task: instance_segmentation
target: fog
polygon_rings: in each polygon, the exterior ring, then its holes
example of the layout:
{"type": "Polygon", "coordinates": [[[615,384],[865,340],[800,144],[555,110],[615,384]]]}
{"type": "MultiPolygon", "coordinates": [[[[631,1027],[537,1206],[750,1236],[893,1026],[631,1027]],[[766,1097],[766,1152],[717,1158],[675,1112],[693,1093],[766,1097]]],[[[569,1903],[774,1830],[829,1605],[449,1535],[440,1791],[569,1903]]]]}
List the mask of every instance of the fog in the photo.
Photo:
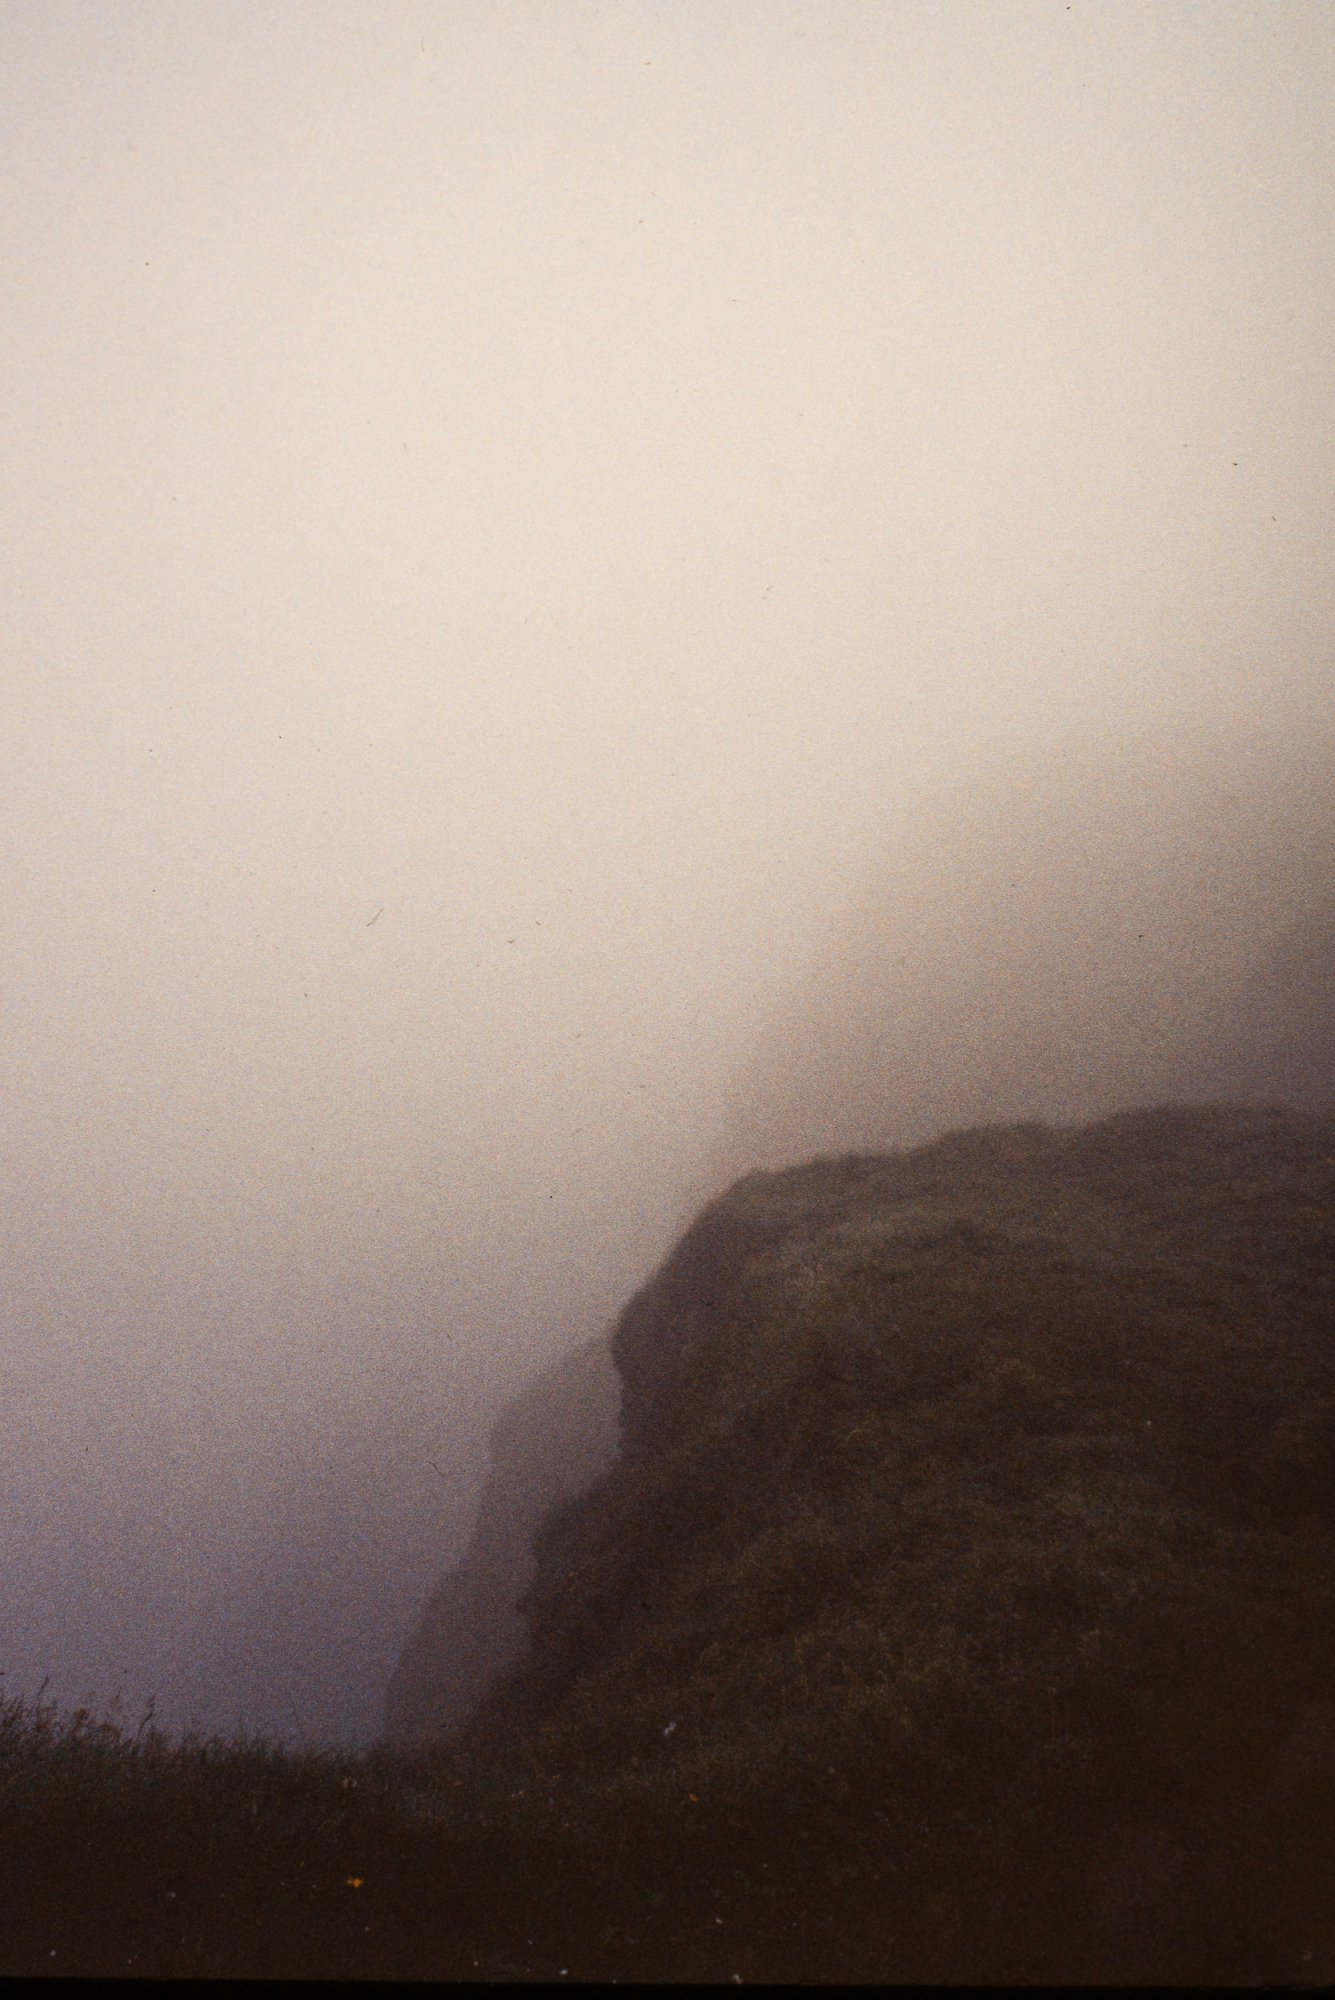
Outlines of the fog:
{"type": "MultiPolygon", "coordinates": [[[[847,1138],[850,1119],[765,1122],[775,1071],[817,1079],[866,1046],[839,1013],[838,938],[884,927],[887,873],[954,939],[953,994],[970,995],[987,874],[927,829],[1011,826],[1006,802],[1054,766],[1092,774],[1094,862],[1063,875],[1074,792],[1043,794],[1026,822],[1035,882],[1169,875],[1184,910],[1239,796],[1249,829],[1217,908],[1265,955],[1267,882],[1296,920],[1318,904],[1323,832],[1291,802],[1321,794],[1330,666],[1332,15],[1318,4],[738,0],[140,5],[11,0],[0,19],[3,427],[5,1017],[0,1662],[11,1685],[157,1705],[160,1721],[365,1742],[406,1626],[469,1528],[492,1413],[533,1370],[607,1321],[728,1164],[847,1138]],[[1124,773],[1148,761],[1157,775],[1146,837],[1124,773]]],[[[972,1112],[1079,1114],[1169,1075],[1123,1049],[1086,1090],[1072,1027],[1060,1082],[988,1092],[967,1002],[876,1131],[913,1137],[972,1112]]],[[[1006,969],[1008,1019],[1022,1019],[1063,960],[1037,889],[1006,969]]],[[[1094,922],[1080,992],[1105,997],[1123,932],[1094,922]]]]}
{"type": "Polygon", "coordinates": [[[731,1090],[716,1176],[796,1163],[813,1155],[918,1143],[951,1127],[1010,1120],[1082,1121],[1150,1103],[1263,1101],[1311,1111],[1335,1106],[1335,723],[1314,713],[1305,732],[1258,720],[1243,730],[1203,712],[1192,732],[1075,740],[1004,758],[983,776],[907,810],[758,1039],[731,1090]]]}

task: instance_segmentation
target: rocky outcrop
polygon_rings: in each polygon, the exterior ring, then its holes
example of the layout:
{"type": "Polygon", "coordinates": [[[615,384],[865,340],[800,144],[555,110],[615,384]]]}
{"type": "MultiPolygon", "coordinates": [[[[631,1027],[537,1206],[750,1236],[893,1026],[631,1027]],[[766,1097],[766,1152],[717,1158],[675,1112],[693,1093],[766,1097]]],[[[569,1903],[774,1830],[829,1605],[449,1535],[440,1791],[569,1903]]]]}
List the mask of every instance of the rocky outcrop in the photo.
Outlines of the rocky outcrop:
{"type": "Polygon", "coordinates": [[[618,1386],[605,1341],[592,1341],[547,1370],[501,1414],[490,1438],[490,1470],[483,1489],[474,1535],[460,1563],[448,1573],[423,1610],[398,1660],[386,1697],[385,1739],[400,1744],[449,1733],[469,1717],[489,1685],[524,1650],[526,1627],[517,1605],[532,1576],[535,1531],[551,1507],[587,1486],[607,1465],[616,1447],[618,1386]]]}

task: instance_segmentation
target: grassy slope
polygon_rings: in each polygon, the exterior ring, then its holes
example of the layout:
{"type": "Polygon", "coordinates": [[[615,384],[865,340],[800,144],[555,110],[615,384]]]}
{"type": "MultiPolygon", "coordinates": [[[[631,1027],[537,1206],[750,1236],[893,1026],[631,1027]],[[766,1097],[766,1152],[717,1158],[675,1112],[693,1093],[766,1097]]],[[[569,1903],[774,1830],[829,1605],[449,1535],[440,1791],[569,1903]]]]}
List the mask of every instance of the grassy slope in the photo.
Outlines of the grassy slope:
{"type": "Polygon", "coordinates": [[[1335,1977],[1335,1711],[1328,1665],[1335,1651],[1335,1122],[1260,1111],[1140,1113],[1069,1134],[1025,1126],[955,1136],[927,1149],[749,1178],[709,1208],[624,1316],[613,1346],[623,1376],[628,1453],[596,1490],[551,1518],[540,1542],[530,1659],[493,1694],[467,1737],[413,1759],[284,1761],[257,1750],[178,1752],[12,1723],[0,1746],[0,1807],[11,1870],[0,1969],[594,1977],[1267,1980],[1335,1977]]]}

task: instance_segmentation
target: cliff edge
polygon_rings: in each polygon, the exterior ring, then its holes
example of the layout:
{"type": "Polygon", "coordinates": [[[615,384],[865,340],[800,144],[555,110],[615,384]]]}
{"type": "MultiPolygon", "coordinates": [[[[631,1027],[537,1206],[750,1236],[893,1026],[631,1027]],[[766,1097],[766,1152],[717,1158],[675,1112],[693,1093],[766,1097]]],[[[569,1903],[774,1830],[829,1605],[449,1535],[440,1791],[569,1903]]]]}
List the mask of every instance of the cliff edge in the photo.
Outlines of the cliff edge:
{"type": "Polygon", "coordinates": [[[1335,1927],[1327,1894],[1335,1825],[1335,1120],[1277,1108],[1197,1106],[1130,1112],[1081,1128],[1022,1125],[961,1132],[910,1151],[832,1159],[744,1179],[707,1208],[621,1318],[611,1344],[623,1391],[623,1450],[600,1481],[547,1517],[525,1600],[531,1646],[483,1700],[465,1746],[553,1811],[607,1823],[607,1841],[699,1858],[701,1896],[732,1883],[756,1922],[790,1929],[796,1976],[1033,1979],[1305,1978],[1335,1971],[1335,1927]]]}

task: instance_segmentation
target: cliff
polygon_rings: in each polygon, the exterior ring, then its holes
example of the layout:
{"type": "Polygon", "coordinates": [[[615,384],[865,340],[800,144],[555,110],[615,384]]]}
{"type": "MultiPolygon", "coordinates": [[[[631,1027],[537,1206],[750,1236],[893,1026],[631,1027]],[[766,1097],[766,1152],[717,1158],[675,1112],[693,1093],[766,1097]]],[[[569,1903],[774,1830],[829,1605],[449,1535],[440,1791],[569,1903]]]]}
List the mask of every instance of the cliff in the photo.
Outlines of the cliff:
{"type": "Polygon", "coordinates": [[[1335,1205],[1335,1119],[1276,1109],[1196,1107],[1126,1113],[1080,1129],[1025,1125],[961,1132],[924,1147],[748,1176],[707,1208],[621,1318],[611,1345],[623,1390],[623,1452],[595,1487],[548,1516],[525,1601],[532,1645],[485,1699],[464,1744],[486,1766],[606,1831],[610,1854],[637,1840],[703,1895],[732,1894],[757,1932],[791,1929],[782,1976],[1061,1979],[1300,1977],[1335,1958],[1326,1884],[1335,1848],[1335,1205]]]}
{"type": "Polygon", "coordinates": [[[527,1630],[517,1605],[533,1574],[533,1538],[548,1509],[590,1483],[607,1465],[616,1447],[618,1384],[605,1341],[592,1341],[547,1370],[503,1412],[490,1435],[490,1469],[481,1496],[475,1532],[463,1556],[428,1600],[401,1652],[386,1694],[384,1738],[399,1745],[454,1730],[472,1713],[487,1686],[522,1652],[527,1630]]]}

